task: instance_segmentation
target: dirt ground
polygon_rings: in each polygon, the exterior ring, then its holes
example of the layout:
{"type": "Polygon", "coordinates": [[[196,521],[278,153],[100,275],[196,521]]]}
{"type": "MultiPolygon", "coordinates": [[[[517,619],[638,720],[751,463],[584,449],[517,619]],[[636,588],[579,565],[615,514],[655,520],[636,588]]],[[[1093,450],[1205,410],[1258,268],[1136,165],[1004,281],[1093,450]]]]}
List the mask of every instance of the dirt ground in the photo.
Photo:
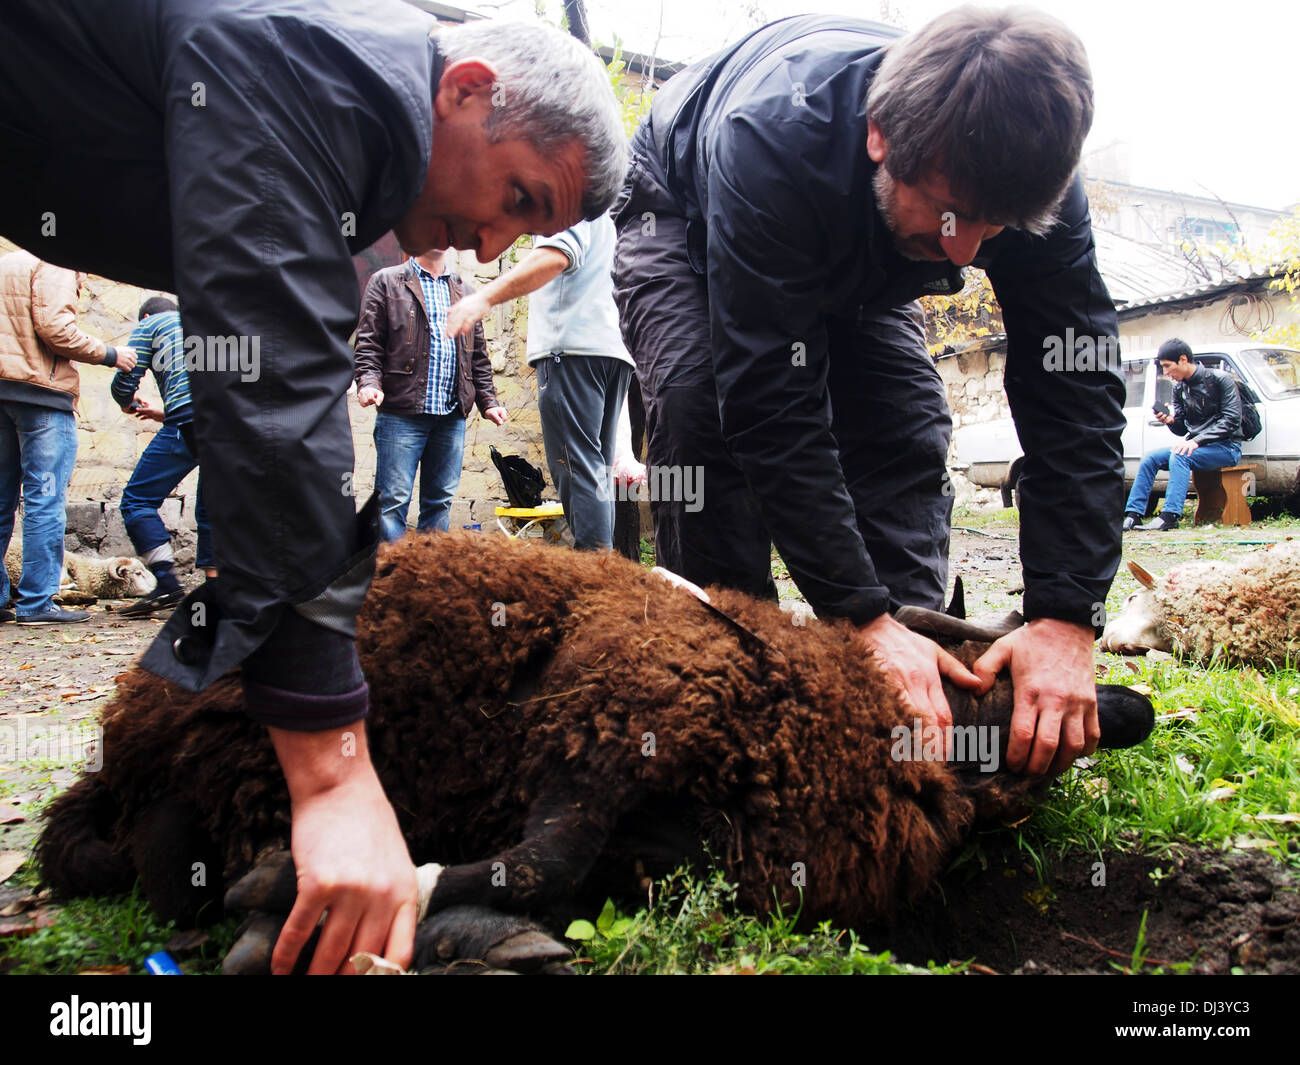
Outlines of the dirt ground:
{"type": "MultiPolygon", "coordinates": [[[[1191,962],[1196,971],[1226,972],[1235,965],[1253,971],[1300,971],[1300,880],[1273,860],[1257,854],[1188,853],[1181,863],[1119,854],[1107,859],[1107,887],[1092,887],[1093,859],[1074,859],[1036,879],[1015,854],[996,858],[975,876],[961,868],[947,877],[941,902],[932,901],[883,939],[907,961],[976,957],[997,971],[1113,970],[1111,963],[1128,964],[1146,911],[1146,954],[1156,962],[1191,962]]],[[[161,617],[129,621],[113,613],[123,602],[92,605],[90,623],[68,627],[0,626],[0,883],[10,876],[35,842],[42,808],[97,757],[95,715],[164,622],[161,617]]],[[[950,576],[962,576],[970,615],[1019,609],[1021,580],[1016,525],[981,515],[957,515],[950,553],[950,576]]],[[[1243,529],[1182,529],[1170,534],[1127,534],[1124,553],[1157,574],[1184,558],[1217,557],[1300,534],[1300,525],[1266,525],[1243,529]]],[[[1110,599],[1115,604],[1138,585],[1123,566],[1110,599]]],[[[783,598],[794,593],[783,581],[783,598]]]]}
{"type": "Polygon", "coordinates": [[[928,960],[976,960],[982,969],[1002,973],[1112,973],[1120,970],[1207,973],[1300,973],[1300,878],[1272,858],[1255,852],[1186,850],[1177,857],[1158,858],[1127,854],[1075,857],[1044,870],[1041,880],[1035,867],[1016,851],[990,854],[982,851],[985,867],[972,863],[949,872],[933,896],[887,925],[864,930],[864,942],[885,944],[902,960],[922,965],[928,960]]]}

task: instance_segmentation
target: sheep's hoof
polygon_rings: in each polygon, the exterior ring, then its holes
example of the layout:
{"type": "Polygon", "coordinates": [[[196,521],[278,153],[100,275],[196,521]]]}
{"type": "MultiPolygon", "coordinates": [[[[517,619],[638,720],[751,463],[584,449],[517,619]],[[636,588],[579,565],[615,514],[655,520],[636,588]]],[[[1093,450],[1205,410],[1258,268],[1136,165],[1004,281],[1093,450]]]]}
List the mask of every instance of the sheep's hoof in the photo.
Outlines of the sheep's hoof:
{"type": "Polygon", "coordinates": [[[1115,749],[1132,747],[1143,742],[1153,730],[1155,720],[1154,707],[1147,697],[1125,686],[1098,684],[1097,688],[1098,712],[1100,735],[1099,747],[1103,749],[1115,749]]]}
{"type": "Polygon", "coordinates": [[[262,911],[289,913],[295,904],[297,892],[296,872],[290,851],[278,851],[263,859],[228,889],[224,899],[224,905],[227,911],[243,912],[262,911]]]}
{"type": "Polygon", "coordinates": [[[459,905],[442,910],[428,917],[417,930],[412,968],[423,973],[481,973],[506,971],[517,973],[573,973],[567,962],[571,957],[571,950],[554,940],[538,925],[525,919],[477,906],[459,905]]]}
{"type": "Polygon", "coordinates": [[[251,915],[245,922],[237,934],[236,941],[223,960],[222,969],[224,975],[266,975],[270,973],[272,952],[284,923],[285,917],[259,913],[251,915]]]}

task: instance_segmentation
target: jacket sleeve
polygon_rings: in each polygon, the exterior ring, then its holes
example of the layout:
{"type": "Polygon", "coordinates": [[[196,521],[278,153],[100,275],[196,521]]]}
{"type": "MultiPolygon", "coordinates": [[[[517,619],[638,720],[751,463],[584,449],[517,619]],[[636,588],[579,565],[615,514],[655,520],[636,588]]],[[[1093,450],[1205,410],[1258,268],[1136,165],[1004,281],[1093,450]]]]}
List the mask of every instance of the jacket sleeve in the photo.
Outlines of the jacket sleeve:
{"type": "Polygon", "coordinates": [[[1174,435],[1181,437],[1185,436],[1187,432],[1186,421],[1185,390],[1184,385],[1180,384],[1173,389],[1172,396],[1172,422],[1167,426],[1174,435]]]}
{"type": "Polygon", "coordinates": [[[242,663],[247,711],[268,725],[303,730],[338,728],[365,715],[369,698],[355,651],[355,620],[373,572],[377,525],[373,500],[357,515],[353,490],[353,454],[346,398],[354,363],[348,341],[358,321],[358,295],[347,236],[376,228],[366,212],[372,190],[370,160],[384,158],[375,106],[344,68],[356,58],[303,27],[224,8],[193,28],[173,50],[164,71],[167,105],[165,121],[175,280],[188,334],[250,354],[248,359],[215,361],[190,374],[205,490],[210,501],[214,549],[221,562],[221,579],[195,591],[176,611],[142,660],[146,668],[195,691],[242,663]],[[195,106],[192,85],[205,86],[205,103],[195,106]]]}
{"type": "Polygon", "coordinates": [[[475,324],[472,336],[471,361],[471,370],[477,405],[480,413],[485,413],[488,409],[501,405],[496,393],[492,368],[486,345],[485,334],[481,322],[475,324]]]}
{"type": "Polygon", "coordinates": [[[388,318],[383,280],[377,271],[368,281],[363,300],[357,332],[354,354],[355,361],[354,376],[358,389],[366,387],[382,388],[383,361],[388,339],[388,318]]]}
{"type": "Polygon", "coordinates": [[[1218,402],[1219,414],[1193,438],[1198,445],[1231,441],[1241,435],[1240,431],[1242,414],[1240,396],[1234,380],[1230,374],[1225,372],[1216,374],[1212,377],[1218,402]]]}
{"type": "Polygon", "coordinates": [[[1025,458],[1019,482],[1023,499],[1020,542],[1025,584],[1023,612],[1026,619],[1056,618],[1100,629],[1104,626],[1104,601],[1120,559],[1120,527],[1116,518],[1123,510],[1123,405],[1125,390],[1119,371],[1116,314],[1097,267],[1088,207],[1081,181],[1077,177],[1065,196],[1058,224],[1043,238],[1009,232],[986,267],[1002,309],[1008,340],[1005,388],[1025,458]],[[1062,362],[1047,355],[1073,346],[1074,358],[1062,362]]]}
{"type": "Polygon", "coordinates": [[[77,325],[78,301],[77,272],[41,262],[32,275],[32,316],[35,332],[54,354],[68,360],[93,364],[104,364],[107,344],[85,333],[77,325]]]}
{"type": "Polygon", "coordinates": [[[110,383],[110,393],[117,404],[124,410],[130,405],[141,382],[150,365],[152,354],[152,334],[147,322],[141,322],[134,329],[126,345],[131,348],[137,359],[135,366],[129,371],[119,369],[110,383]]]}
{"type": "Polygon", "coordinates": [[[831,200],[807,189],[807,174],[790,174],[793,151],[771,139],[772,126],[736,112],[725,119],[714,138],[708,180],[706,273],[710,306],[715,374],[723,435],[758,501],[764,522],[796,583],[818,613],[865,623],[886,611],[889,601],[862,540],[832,434],[828,390],[828,338],[821,305],[826,267],[820,241],[836,220],[818,216],[831,200]]]}

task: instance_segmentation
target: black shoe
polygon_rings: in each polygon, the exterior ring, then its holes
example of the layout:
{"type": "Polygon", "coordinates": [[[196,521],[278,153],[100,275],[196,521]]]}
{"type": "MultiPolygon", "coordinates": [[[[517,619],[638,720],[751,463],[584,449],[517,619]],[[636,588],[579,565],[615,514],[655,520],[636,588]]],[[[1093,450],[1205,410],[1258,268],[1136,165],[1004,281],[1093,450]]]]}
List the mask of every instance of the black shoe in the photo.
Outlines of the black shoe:
{"type": "Polygon", "coordinates": [[[87,622],[91,616],[88,612],[64,610],[58,607],[52,607],[44,611],[36,614],[24,615],[19,614],[16,619],[18,625],[25,625],[69,624],[87,622]]]}
{"type": "Polygon", "coordinates": [[[1162,513],[1152,521],[1146,524],[1137,526],[1138,531],[1169,531],[1177,528],[1178,522],[1178,518],[1168,513],[1162,513]]]}
{"type": "Polygon", "coordinates": [[[158,611],[169,609],[174,607],[184,599],[185,593],[183,588],[178,587],[173,589],[165,589],[157,588],[147,596],[116,612],[119,616],[130,618],[147,616],[158,611]]]}
{"type": "Polygon", "coordinates": [[[13,622],[16,616],[12,610],[0,608],[0,623],[13,622]]]}
{"type": "Polygon", "coordinates": [[[1125,514],[1122,525],[1122,530],[1125,532],[1133,530],[1141,519],[1141,515],[1130,512],[1125,514]]]}

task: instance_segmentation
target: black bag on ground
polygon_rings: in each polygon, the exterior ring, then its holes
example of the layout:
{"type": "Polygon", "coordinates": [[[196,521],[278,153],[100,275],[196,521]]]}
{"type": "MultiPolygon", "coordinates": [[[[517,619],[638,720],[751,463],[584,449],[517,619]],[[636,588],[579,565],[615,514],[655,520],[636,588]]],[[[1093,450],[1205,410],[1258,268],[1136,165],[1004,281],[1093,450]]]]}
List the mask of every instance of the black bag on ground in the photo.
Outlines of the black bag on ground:
{"type": "Polygon", "coordinates": [[[521,457],[512,455],[504,457],[495,447],[490,445],[490,456],[502,478],[510,506],[517,508],[530,508],[540,506],[542,499],[542,493],[545,487],[545,480],[541,471],[521,457]]]}

